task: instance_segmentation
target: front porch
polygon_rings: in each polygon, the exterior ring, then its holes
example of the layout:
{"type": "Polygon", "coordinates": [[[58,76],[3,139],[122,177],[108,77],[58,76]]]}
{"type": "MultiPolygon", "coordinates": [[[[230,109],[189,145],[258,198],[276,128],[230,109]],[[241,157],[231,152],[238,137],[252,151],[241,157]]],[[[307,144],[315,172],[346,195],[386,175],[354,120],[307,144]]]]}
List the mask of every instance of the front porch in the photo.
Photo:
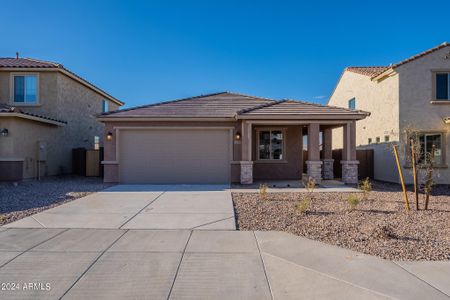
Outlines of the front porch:
{"type": "Polygon", "coordinates": [[[311,120],[307,122],[300,120],[245,120],[241,121],[240,153],[239,153],[241,158],[234,168],[239,168],[239,183],[247,185],[262,182],[278,181],[297,182],[294,186],[299,187],[302,178],[313,178],[318,185],[327,186],[333,180],[340,178],[344,184],[358,184],[358,162],[356,158],[356,120],[311,120]],[[332,145],[335,138],[341,138],[343,142],[342,160],[340,162],[342,166],[342,174],[335,174],[333,166],[334,162],[332,145]],[[343,127],[343,135],[333,137],[333,129],[343,127]]]}

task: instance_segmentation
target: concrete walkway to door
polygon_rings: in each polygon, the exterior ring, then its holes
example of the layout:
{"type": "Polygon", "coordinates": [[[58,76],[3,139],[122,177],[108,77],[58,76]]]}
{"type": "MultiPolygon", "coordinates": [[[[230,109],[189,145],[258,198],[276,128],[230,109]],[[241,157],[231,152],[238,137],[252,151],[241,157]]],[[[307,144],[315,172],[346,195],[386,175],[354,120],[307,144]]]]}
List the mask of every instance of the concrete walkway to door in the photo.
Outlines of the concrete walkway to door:
{"type": "Polygon", "coordinates": [[[229,185],[118,185],[101,191],[17,221],[4,226],[8,228],[85,228],[108,229],[188,229],[211,230],[235,230],[235,218],[230,189],[229,185]]]}

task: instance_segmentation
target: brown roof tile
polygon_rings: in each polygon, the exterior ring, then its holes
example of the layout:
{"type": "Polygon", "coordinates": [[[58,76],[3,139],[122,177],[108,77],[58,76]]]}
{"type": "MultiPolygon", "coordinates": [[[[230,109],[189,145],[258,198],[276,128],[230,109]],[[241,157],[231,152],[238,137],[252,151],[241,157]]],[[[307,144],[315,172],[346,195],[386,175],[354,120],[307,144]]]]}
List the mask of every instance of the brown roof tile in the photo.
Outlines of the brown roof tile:
{"type": "Polygon", "coordinates": [[[347,67],[346,70],[349,71],[359,74],[372,77],[376,76],[379,74],[380,74],[389,69],[389,67],[383,66],[376,66],[372,67],[347,67]]]}
{"type": "Polygon", "coordinates": [[[9,114],[7,113],[14,114],[21,114],[35,117],[41,119],[48,120],[60,123],[67,124],[67,122],[65,121],[53,118],[43,115],[31,113],[17,107],[12,106],[5,104],[1,104],[0,102],[0,113],[5,114],[9,114]]]}

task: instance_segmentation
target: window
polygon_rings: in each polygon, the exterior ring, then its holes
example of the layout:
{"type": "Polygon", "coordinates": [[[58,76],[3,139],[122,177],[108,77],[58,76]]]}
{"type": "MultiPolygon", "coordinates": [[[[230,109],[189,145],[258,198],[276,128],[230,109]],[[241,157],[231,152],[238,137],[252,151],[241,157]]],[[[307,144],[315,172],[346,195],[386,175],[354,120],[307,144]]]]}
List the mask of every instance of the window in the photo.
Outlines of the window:
{"type": "Polygon", "coordinates": [[[387,136],[384,136],[384,142],[389,142],[390,138],[389,135],[385,135],[387,136]]]}
{"type": "Polygon", "coordinates": [[[259,132],[258,139],[258,160],[284,160],[283,145],[283,130],[265,130],[259,132]]]}
{"type": "Polygon", "coordinates": [[[368,138],[368,144],[372,144],[372,138],[368,138]]]}
{"type": "Polygon", "coordinates": [[[100,140],[99,136],[94,136],[94,150],[99,150],[100,148],[100,140]]]}
{"type": "Polygon", "coordinates": [[[436,96],[436,100],[450,100],[450,73],[436,73],[436,84],[435,88],[436,96]]]}
{"type": "Polygon", "coordinates": [[[37,104],[37,75],[13,75],[13,103],[26,103],[37,104]]]}
{"type": "Polygon", "coordinates": [[[356,100],[357,99],[353,98],[349,100],[348,103],[348,108],[354,110],[356,107],[356,100]]]}
{"type": "Polygon", "coordinates": [[[376,143],[380,143],[380,137],[376,137],[376,143]]]}
{"type": "Polygon", "coordinates": [[[109,110],[109,102],[106,100],[102,100],[102,112],[108,112],[109,110]]]}
{"type": "Polygon", "coordinates": [[[432,134],[419,134],[418,136],[420,147],[420,154],[419,163],[423,163],[431,157],[432,147],[435,146],[434,159],[434,163],[437,165],[442,165],[443,163],[442,151],[441,142],[442,135],[439,133],[434,133],[432,134]]]}

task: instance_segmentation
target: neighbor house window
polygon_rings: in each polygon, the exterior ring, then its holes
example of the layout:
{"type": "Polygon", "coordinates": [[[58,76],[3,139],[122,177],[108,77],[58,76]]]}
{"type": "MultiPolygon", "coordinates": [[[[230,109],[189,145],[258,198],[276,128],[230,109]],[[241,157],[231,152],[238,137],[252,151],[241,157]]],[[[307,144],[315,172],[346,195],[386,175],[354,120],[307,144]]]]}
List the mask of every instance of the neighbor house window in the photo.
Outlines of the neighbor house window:
{"type": "Polygon", "coordinates": [[[106,100],[102,100],[102,112],[108,112],[109,110],[109,102],[106,100]]]}
{"type": "Polygon", "coordinates": [[[33,104],[37,103],[37,75],[13,75],[13,103],[28,103],[33,104]]]}
{"type": "Polygon", "coordinates": [[[450,73],[436,73],[436,87],[435,85],[436,100],[450,100],[450,73]]]}
{"type": "Polygon", "coordinates": [[[390,138],[389,135],[385,135],[387,136],[384,136],[384,142],[389,142],[390,138]]]}
{"type": "Polygon", "coordinates": [[[439,133],[434,133],[430,134],[418,134],[417,136],[419,140],[420,148],[420,154],[419,163],[424,163],[430,159],[433,145],[435,146],[434,159],[434,164],[439,165],[443,165],[442,144],[442,135],[439,133]]]}
{"type": "Polygon", "coordinates": [[[99,136],[94,136],[94,148],[95,150],[99,150],[100,148],[100,140],[99,136]]]}
{"type": "Polygon", "coordinates": [[[357,99],[353,98],[349,100],[348,103],[348,108],[354,110],[356,107],[356,100],[357,99]]]}
{"type": "Polygon", "coordinates": [[[372,138],[368,138],[368,144],[372,144],[372,138]]]}
{"type": "Polygon", "coordinates": [[[376,137],[376,143],[380,143],[380,137],[376,137]]]}
{"type": "Polygon", "coordinates": [[[283,130],[264,130],[259,132],[258,139],[258,160],[284,160],[283,137],[283,130]]]}

